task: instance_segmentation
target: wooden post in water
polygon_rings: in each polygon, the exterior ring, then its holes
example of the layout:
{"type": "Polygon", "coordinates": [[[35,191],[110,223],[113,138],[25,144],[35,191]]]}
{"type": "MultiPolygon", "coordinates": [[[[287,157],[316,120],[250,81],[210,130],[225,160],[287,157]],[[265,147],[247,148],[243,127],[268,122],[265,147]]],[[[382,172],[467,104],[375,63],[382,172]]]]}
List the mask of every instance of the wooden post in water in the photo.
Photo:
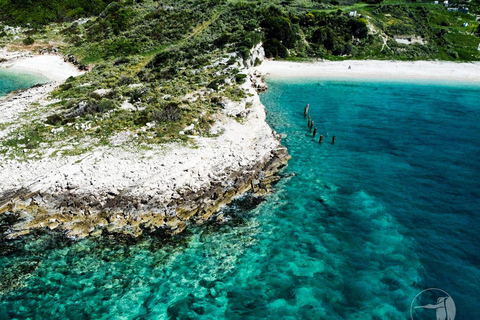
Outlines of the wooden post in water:
{"type": "Polygon", "coordinates": [[[323,141],[323,135],[320,135],[319,143],[322,143],[323,141]]]}
{"type": "Polygon", "coordinates": [[[313,133],[313,139],[315,137],[317,130],[317,129],[315,126],[313,133]]]}
{"type": "Polygon", "coordinates": [[[332,139],[332,144],[336,143],[335,142],[335,138],[337,137],[333,136],[332,139]]]}
{"type": "Polygon", "coordinates": [[[308,116],[308,126],[310,129],[311,123],[311,116],[308,116]]]}
{"type": "Polygon", "coordinates": [[[314,121],[312,121],[310,125],[310,132],[311,132],[314,126],[314,121]]]}
{"type": "Polygon", "coordinates": [[[307,104],[304,110],[304,117],[305,119],[308,114],[309,108],[309,104],[307,104]]]}

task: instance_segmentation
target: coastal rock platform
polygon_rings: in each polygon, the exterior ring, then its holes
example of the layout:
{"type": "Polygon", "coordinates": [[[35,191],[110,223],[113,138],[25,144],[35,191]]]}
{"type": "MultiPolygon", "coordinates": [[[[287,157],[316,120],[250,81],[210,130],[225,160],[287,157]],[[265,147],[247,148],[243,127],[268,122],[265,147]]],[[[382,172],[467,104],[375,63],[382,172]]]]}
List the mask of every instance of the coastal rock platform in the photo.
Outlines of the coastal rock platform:
{"type": "MultiPolygon", "coordinates": [[[[266,114],[257,92],[257,88],[266,88],[262,78],[254,72],[253,61],[264,51],[257,49],[246,69],[248,76],[242,87],[248,96],[240,102],[228,102],[216,116],[210,137],[190,135],[193,145],[171,143],[144,148],[121,141],[110,146],[98,147],[84,154],[69,156],[60,155],[23,160],[5,158],[0,161],[0,219],[9,221],[8,226],[1,229],[0,239],[15,239],[36,230],[53,230],[62,232],[68,237],[78,239],[105,234],[119,234],[137,237],[146,232],[160,232],[170,235],[178,234],[191,224],[200,224],[210,220],[223,220],[217,214],[222,206],[229,203],[236,197],[248,191],[258,194],[264,194],[269,191],[272,183],[278,180],[277,172],[287,163],[289,156],[286,149],[281,145],[280,138],[266,123],[266,114]],[[241,109],[241,116],[235,115],[241,109]]],[[[16,99],[15,111],[25,111],[34,99],[42,100],[51,89],[43,90],[36,87],[22,93],[30,99],[16,99]]],[[[11,109],[12,96],[0,102],[0,110],[11,109]]],[[[15,115],[10,112],[8,121],[15,121],[15,115]]]]}

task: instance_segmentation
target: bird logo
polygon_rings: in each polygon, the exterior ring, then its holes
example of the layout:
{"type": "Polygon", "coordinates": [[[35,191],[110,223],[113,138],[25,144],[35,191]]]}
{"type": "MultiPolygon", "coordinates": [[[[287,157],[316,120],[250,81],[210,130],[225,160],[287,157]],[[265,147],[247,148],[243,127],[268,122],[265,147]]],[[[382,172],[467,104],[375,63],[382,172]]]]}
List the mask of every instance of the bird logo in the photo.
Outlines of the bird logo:
{"type": "MultiPolygon", "coordinates": [[[[426,310],[435,310],[436,320],[454,320],[456,315],[456,309],[455,304],[452,297],[445,291],[441,289],[435,288],[429,288],[422,291],[416,295],[411,304],[410,310],[411,320],[419,319],[420,315],[424,320],[426,310]],[[436,303],[432,304],[420,305],[413,306],[420,303],[420,298],[423,302],[427,299],[436,299],[436,303]]],[[[433,314],[432,317],[433,320],[433,314]]]]}

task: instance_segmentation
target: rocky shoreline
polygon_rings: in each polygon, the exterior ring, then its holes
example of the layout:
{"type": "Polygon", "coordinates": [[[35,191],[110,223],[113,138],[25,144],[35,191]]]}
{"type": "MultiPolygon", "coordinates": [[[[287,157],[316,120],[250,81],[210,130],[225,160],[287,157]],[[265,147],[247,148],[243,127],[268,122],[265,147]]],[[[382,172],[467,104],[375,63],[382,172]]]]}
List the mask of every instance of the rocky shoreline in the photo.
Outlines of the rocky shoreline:
{"type": "Polygon", "coordinates": [[[224,216],[218,214],[220,208],[229,203],[236,197],[250,191],[257,195],[263,195],[271,191],[271,185],[279,180],[278,171],[285,166],[289,158],[286,149],[280,147],[271,151],[267,157],[253,166],[243,167],[238,171],[229,172],[218,181],[212,181],[206,186],[197,191],[192,191],[187,188],[177,190],[176,196],[168,203],[164,202],[162,197],[133,195],[128,192],[97,194],[78,194],[72,189],[53,194],[23,189],[3,195],[3,200],[0,204],[0,214],[13,215],[15,223],[2,235],[5,239],[14,239],[38,229],[47,229],[65,232],[68,237],[79,239],[89,236],[99,236],[103,233],[129,235],[137,238],[144,232],[150,233],[160,229],[167,234],[174,235],[183,231],[190,223],[201,224],[212,219],[221,222],[224,216]]]}
{"type": "Polygon", "coordinates": [[[155,147],[151,150],[132,150],[128,144],[97,149],[84,155],[22,161],[3,159],[0,163],[2,184],[0,188],[0,216],[9,217],[9,227],[2,229],[1,239],[14,239],[30,233],[35,230],[51,230],[60,231],[70,238],[78,239],[106,234],[116,234],[137,237],[146,232],[160,232],[170,235],[178,234],[187,228],[189,224],[201,224],[207,221],[221,221],[225,218],[218,213],[220,208],[245,192],[251,192],[262,195],[270,191],[272,183],[279,179],[277,173],[289,161],[288,151],[280,144],[280,137],[266,124],[264,107],[259,100],[258,91],[265,90],[266,85],[253,66],[255,59],[263,59],[263,49],[256,47],[246,68],[247,80],[242,87],[248,94],[247,98],[238,103],[228,102],[217,118],[212,130],[222,133],[215,137],[193,137],[197,148],[172,144],[155,147]],[[241,116],[241,122],[234,114],[241,116]]]}

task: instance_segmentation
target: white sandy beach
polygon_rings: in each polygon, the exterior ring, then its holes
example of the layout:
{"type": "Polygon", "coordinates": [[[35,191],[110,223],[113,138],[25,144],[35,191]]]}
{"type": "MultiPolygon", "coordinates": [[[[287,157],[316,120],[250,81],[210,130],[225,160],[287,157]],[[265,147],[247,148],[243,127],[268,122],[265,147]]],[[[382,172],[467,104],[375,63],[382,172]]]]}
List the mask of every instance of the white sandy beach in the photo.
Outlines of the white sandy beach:
{"type": "Polygon", "coordinates": [[[52,102],[48,100],[49,93],[71,76],[77,76],[84,73],[79,71],[76,67],[64,61],[61,56],[48,54],[44,55],[35,55],[25,52],[11,52],[4,50],[0,50],[0,60],[3,59],[7,60],[0,64],[0,70],[4,70],[39,75],[49,80],[49,82],[41,86],[36,86],[16,94],[0,98],[0,124],[5,123],[12,123],[13,125],[3,130],[0,130],[0,138],[4,137],[17,126],[21,125],[21,120],[19,115],[27,110],[31,104],[36,102],[41,105],[45,105],[52,102]]]}
{"type": "Polygon", "coordinates": [[[62,82],[71,76],[77,76],[83,73],[76,68],[76,67],[68,63],[64,62],[64,60],[61,56],[48,54],[42,55],[15,54],[4,51],[0,51],[0,59],[3,58],[8,60],[0,65],[0,70],[4,69],[17,72],[21,72],[37,74],[47,78],[55,82],[62,82]]]}
{"type": "Polygon", "coordinates": [[[428,80],[449,81],[480,82],[480,63],[460,63],[440,61],[382,61],[372,60],[358,61],[356,60],[334,61],[298,62],[270,61],[265,61],[258,69],[262,73],[271,78],[293,78],[354,79],[366,79],[393,80],[411,79],[428,80]]]}

